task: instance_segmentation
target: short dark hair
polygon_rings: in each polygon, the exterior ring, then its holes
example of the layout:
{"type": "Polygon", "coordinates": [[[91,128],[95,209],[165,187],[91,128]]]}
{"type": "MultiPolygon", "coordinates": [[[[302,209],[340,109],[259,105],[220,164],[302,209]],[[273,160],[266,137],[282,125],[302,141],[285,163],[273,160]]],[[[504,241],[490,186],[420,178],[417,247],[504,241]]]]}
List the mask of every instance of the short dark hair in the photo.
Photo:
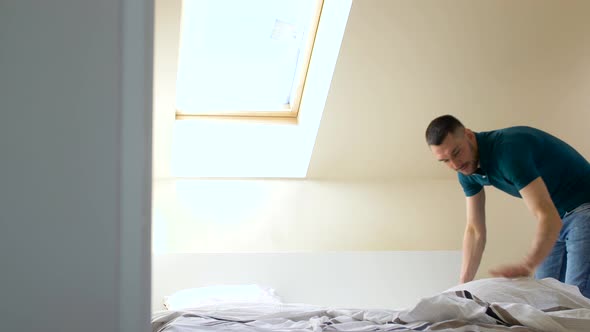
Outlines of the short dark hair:
{"type": "Polygon", "coordinates": [[[432,120],[426,130],[426,141],[429,146],[434,145],[436,146],[442,144],[442,143],[449,133],[453,133],[460,128],[464,128],[463,124],[456,118],[450,115],[443,115],[432,120]]]}

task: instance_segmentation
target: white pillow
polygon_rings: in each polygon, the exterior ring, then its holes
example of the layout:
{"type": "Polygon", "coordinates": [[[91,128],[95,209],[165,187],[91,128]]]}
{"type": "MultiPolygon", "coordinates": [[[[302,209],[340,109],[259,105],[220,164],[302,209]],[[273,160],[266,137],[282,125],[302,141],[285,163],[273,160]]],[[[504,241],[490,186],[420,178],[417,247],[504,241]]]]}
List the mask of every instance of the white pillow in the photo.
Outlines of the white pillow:
{"type": "Polygon", "coordinates": [[[215,305],[227,303],[260,303],[281,304],[282,302],[279,296],[276,295],[274,289],[270,288],[266,288],[253,284],[251,285],[217,285],[204,287],[185,289],[176,292],[171,295],[164,298],[164,305],[169,310],[178,310],[190,308],[194,308],[209,305],[215,305]]]}

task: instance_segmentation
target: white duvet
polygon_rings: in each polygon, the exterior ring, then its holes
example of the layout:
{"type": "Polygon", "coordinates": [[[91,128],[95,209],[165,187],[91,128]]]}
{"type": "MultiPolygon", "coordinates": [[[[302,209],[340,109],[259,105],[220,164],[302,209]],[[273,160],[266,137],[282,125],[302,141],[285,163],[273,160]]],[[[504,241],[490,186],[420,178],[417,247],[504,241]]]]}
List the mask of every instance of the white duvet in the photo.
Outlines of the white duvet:
{"type": "Polygon", "coordinates": [[[420,300],[415,307],[404,310],[373,310],[342,308],[330,308],[299,304],[227,304],[202,307],[179,311],[162,311],[154,314],[152,320],[153,332],[248,331],[282,331],[286,332],[303,331],[500,331],[526,332],[535,331],[560,332],[575,332],[590,331],[590,300],[581,295],[576,287],[569,286],[552,279],[537,280],[529,279],[510,280],[506,279],[485,279],[457,286],[443,293],[420,300]]]}

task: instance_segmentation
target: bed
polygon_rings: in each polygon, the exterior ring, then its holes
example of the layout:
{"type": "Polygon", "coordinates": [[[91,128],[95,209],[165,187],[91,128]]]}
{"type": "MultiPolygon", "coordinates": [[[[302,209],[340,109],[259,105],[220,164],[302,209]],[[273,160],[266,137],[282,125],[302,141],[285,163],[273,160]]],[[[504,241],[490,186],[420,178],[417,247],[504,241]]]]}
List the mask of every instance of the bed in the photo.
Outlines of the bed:
{"type": "Polygon", "coordinates": [[[253,257],[248,256],[188,255],[161,257],[154,264],[156,297],[166,294],[163,301],[155,301],[152,323],[152,332],[249,331],[287,332],[302,331],[460,331],[573,332],[590,331],[590,300],[581,295],[577,288],[552,279],[535,280],[529,278],[512,280],[500,278],[478,280],[459,286],[451,277],[460,262],[459,254],[448,252],[435,257],[430,254],[402,253],[351,253],[339,253],[285,257],[272,254],[253,257]],[[395,296],[397,291],[417,296],[411,305],[400,307],[400,302],[383,300],[395,296]],[[392,258],[404,263],[392,270],[376,271],[375,267],[392,258]],[[386,280],[393,278],[392,286],[385,288],[374,279],[377,274],[386,280]],[[340,286],[333,292],[321,292],[331,282],[340,286]],[[283,275],[291,275],[291,285],[281,284],[283,275]],[[217,286],[202,286],[205,280],[216,281],[217,286]],[[321,266],[318,270],[301,268],[309,264],[321,266]],[[265,270],[261,268],[275,259],[279,260],[265,270]],[[275,291],[271,280],[279,281],[280,287],[275,291]],[[172,287],[174,283],[163,285],[174,280],[185,280],[172,287]],[[254,280],[265,280],[265,285],[255,284],[254,280]],[[300,296],[288,293],[289,288],[298,292],[300,296]],[[367,282],[358,282],[364,272],[367,282]],[[403,283],[404,278],[411,278],[414,282],[403,283]],[[295,269],[285,270],[282,263],[295,269]],[[339,258],[347,261],[343,268],[339,258]],[[383,298],[375,299],[380,290],[383,298]],[[414,260],[412,265],[402,259],[414,260]],[[306,282],[302,276],[312,276],[306,282]],[[436,291],[443,284],[450,285],[436,291]],[[227,263],[236,263],[228,268],[227,263]],[[451,264],[451,269],[442,268],[451,264]]]}
{"type": "Polygon", "coordinates": [[[245,332],[276,331],[290,332],[301,331],[464,331],[581,332],[590,330],[590,301],[582,296],[576,288],[552,279],[535,280],[531,279],[484,279],[453,288],[434,296],[422,299],[413,308],[398,310],[326,307],[304,304],[282,303],[226,303],[209,304],[199,307],[155,312],[152,318],[152,332],[241,331],[245,332]]]}

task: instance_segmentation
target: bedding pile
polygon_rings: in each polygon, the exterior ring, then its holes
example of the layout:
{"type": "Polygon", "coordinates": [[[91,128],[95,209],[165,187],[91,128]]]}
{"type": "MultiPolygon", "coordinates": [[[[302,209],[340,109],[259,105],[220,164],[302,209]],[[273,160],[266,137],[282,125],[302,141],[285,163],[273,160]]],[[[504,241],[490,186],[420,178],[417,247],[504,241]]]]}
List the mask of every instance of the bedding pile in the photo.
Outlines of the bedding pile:
{"type": "Polygon", "coordinates": [[[469,331],[558,332],[575,332],[590,331],[590,300],[584,297],[577,288],[552,279],[520,279],[514,280],[497,278],[480,280],[457,286],[434,296],[422,299],[414,307],[403,310],[332,308],[302,304],[280,303],[220,303],[192,308],[155,312],[152,318],[152,332],[243,331],[253,332],[270,331],[294,332],[299,331],[452,331],[465,332],[469,331]]]}

